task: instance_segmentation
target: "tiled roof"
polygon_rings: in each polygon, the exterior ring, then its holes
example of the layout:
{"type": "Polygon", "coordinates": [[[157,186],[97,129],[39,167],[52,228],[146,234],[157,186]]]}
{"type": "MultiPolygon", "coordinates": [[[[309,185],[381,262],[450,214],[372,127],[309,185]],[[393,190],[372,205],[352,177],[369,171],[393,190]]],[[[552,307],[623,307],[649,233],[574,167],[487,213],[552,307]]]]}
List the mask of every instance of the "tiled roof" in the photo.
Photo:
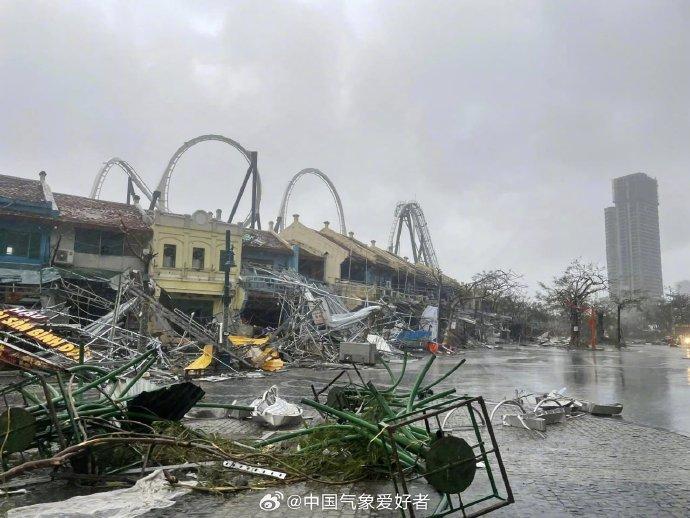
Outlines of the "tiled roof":
{"type": "Polygon", "coordinates": [[[402,269],[415,270],[415,265],[407,261],[403,258],[398,256],[387,250],[380,248],[379,247],[378,252],[386,256],[391,263],[393,264],[395,269],[402,269]]]}
{"type": "Polygon", "coordinates": [[[40,181],[24,178],[5,175],[0,175],[0,196],[26,202],[35,203],[46,203],[42,187],[40,181]]]}
{"type": "Polygon", "coordinates": [[[89,198],[59,193],[55,193],[54,197],[59,210],[59,220],[73,223],[121,229],[123,225],[128,230],[137,230],[141,231],[150,230],[150,226],[145,222],[140,209],[133,205],[89,198]]]}
{"type": "MultiPolygon", "coordinates": [[[[144,220],[143,216],[138,208],[132,205],[65,194],[54,193],[53,196],[58,208],[58,214],[49,219],[60,221],[100,227],[121,229],[123,223],[128,230],[149,230],[149,226],[144,220]]],[[[0,197],[45,207],[50,210],[51,203],[45,199],[44,191],[40,181],[36,180],[5,175],[0,175],[0,197]]],[[[28,217],[38,217],[16,209],[11,205],[0,206],[0,214],[28,217]]],[[[46,214],[42,219],[46,219],[50,215],[46,214]]]]}
{"type": "Polygon", "coordinates": [[[267,249],[287,253],[291,253],[292,249],[289,243],[274,233],[269,231],[247,228],[240,228],[238,231],[242,237],[243,247],[267,249]]]}
{"type": "Polygon", "coordinates": [[[345,249],[350,251],[351,253],[369,261],[376,262],[378,257],[363,243],[352,237],[345,236],[329,228],[325,228],[317,232],[345,249]]]}

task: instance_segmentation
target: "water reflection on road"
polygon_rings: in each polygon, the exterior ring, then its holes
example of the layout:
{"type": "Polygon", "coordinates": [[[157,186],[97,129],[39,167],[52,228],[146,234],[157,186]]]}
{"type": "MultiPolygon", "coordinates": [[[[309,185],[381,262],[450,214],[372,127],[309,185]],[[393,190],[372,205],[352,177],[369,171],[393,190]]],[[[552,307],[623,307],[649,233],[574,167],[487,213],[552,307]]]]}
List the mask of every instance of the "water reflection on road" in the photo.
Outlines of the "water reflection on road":
{"type": "MultiPolygon", "coordinates": [[[[459,392],[484,395],[487,400],[495,402],[514,394],[515,389],[538,393],[565,388],[567,394],[601,403],[619,402],[624,404],[623,418],[636,423],[668,429],[690,436],[690,358],[690,350],[658,345],[632,345],[621,351],[609,348],[603,351],[556,349],[507,345],[502,349],[489,350],[484,348],[464,351],[458,356],[440,356],[429,372],[429,380],[438,377],[464,356],[468,361],[452,379],[443,383],[439,388],[457,388],[459,392]]],[[[337,370],[288,369],[282,372],[257,379],[204,384],[210,399],[255,397],[272,384],[278,384],[282,395],[294,401],[311,393],[310,384],[321,386],[337,374],[337,370]]],[[[386,383],[390,380],[385,370],[368,368],[362,371],[364,378],[386,383]]],[[[410,364],[402,386],[410,385],[425,361],[421,360],[410,364]]],[[[399,365],[391,365],[395,371],[399,371],[399,365]]]]}
{"type": "Polygon", "coordinates": [[[467,352],[468,367],[463,373],[462,389],[469,392],[482,391],[487,399],[496,400],[511,396],[516,388],[538,393],[565,388],[567,394],[602,403],[621,402],[624,406],[623,416],[626,420],[645,425],[663,428],[690,435],[690,360],[685,358],[685,351],[660,345],[633,345],[623,350],[609,349],[602,351],[580,350],[548,350],[507,346],[503,350],[467,352]]]}

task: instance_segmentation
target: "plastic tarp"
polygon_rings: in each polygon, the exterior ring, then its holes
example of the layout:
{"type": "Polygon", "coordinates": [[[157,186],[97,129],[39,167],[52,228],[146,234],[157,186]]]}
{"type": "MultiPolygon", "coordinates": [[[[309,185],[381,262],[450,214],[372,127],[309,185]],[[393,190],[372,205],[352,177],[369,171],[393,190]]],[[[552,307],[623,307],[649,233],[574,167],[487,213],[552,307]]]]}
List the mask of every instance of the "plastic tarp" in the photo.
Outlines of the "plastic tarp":
{"type": "Polygon", "coordinates": [[[299,407],[279,397],[277,386],[273,385],[270,389],[263,393],[262,397],[255,400],[250,404],[256,409],[252,413],[252,419],[272,427],[278,427],[300,421],[302,417],[303,410],[299,407]]]}
{"type": "Polygon", "coordinates": [[[384,338],[379,335],[371,334],[367,334],[367,342],[376,346],[377,351],[381,352],[390,353],[394,352],[394,350],[388,342],[384,338]]]}
{"type": "Polygon", "coordinates": [[[396,339],[404,341],[419,341],[431,338],[431,332],[428,330],[405,330],[398,334],[396,339]]]}
{"type": "Polygon", "coordinates": [[[172,486],[166,480],[162,470],[158,470],[137,481],[135,485],[129,488],[75,497],[63,501],[43,503],[8,510],[7,518],[131,518],[143,515],[153,509],[167,508],[175,504],[174,499],[191,491],[190,487],[172,486]]]}
{"type": "Polygon", "coordinates": [[[350,326],[365,319],[372,313],[381,309],[381,307],[377,305],[373,305],[365,307],[353,312],[336,314],[328,314],[324,312],[325,321],[326,325],[334,329],[338,329],[350,326]]]}
{"type": "Polygon", "coordinates": [[[436,340],[438,332],[438,307],[434,306],[427,306],[423,312],[420,319],[420,326],[422,329],[430,331],[431,337],[432,340],[436,340]]]}

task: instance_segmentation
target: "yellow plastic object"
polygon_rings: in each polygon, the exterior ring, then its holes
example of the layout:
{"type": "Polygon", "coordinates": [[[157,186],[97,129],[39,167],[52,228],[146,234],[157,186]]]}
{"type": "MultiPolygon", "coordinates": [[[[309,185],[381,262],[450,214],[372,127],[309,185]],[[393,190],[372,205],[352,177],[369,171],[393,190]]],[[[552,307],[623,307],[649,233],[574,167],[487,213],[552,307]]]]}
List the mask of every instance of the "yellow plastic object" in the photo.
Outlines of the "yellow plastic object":
{"type": "Polygon", "coordinates": [[[196,359],[185,368],[186,371],[197,370],[203,370],[209,367],[213,359],[213,354],[214,346],[209,344],[204,346],[203,351],[201,356],[196,359]]]}
{"type": "Polygon", "coordinates": [[[284,363],[280,358],[275,358],[266,361],[261,365],[261,369],[266,371],[273,372],[283,369],[284,363]]]}
{"type": "Polygon", "coordinates": [[[253,338],[233,335],[229,335],[228,339],[231,344],[238,347],[245,346],[262,346],[268,343],[269,339],[268,337],[257,338],[253,338]]]}

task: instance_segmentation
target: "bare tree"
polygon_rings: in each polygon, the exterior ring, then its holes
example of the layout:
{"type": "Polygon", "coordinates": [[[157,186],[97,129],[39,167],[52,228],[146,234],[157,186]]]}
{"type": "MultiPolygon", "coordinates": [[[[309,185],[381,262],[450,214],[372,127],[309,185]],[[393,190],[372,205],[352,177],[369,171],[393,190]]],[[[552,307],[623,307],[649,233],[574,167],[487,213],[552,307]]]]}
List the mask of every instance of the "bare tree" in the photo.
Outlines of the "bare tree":
{"type": "Polygon", "coordinates": [[[607,289],[607,280],[602,268],[592,263],[585,264],[576,259],[567,266],[562,274],[555,276],[550,284],[539,283],[543,292],[539,294],[539,298],[547,304],[564,312],[568,315],[570,322],[570,346],[579,348],[581,333],[581,311],[586,309],[593,295],[607,289]]]}
{"type": "Polygon", "coordinates": [[[610,302],[616,312],[616,347],[619,348],[625,345],[622,334],[621,317],[621,313],[624,308],[634,306],[640,307],[646,299],[645,295],[636,291],[622,296],[617,296],[611,297],[610,302]]]}
{"type": "MultiPolygon", "coordinates": [[[[496,311],[501,300],[510,297],[518,297],[525,286],[520,282],[522,276],[510,270],[504,270],[498,269],[496,270],[485,271],[475,274],[470,282],[462,283],[454,290],[454,294],[449,306],[449,314],[452,315],[457,307],[469,301],[487,301],[492,311],[496,311]]],[[[478,306],[475,302],[475,308],[478,306]]]]}
{"type": "Polygon", "coordinates": [[[132,255],[141,261],[144,267],[143,270],[144,278],[147,279],[150,272],[150,263],[157,254],[152,252],[150,239],[147,241],[142,241],[137,235],[137,233],[129,229],[125,224],[121,216],[120,217],[120,229],[124,235],[124,239],[125,245],[132,255]]]}
{"type": "Polygon", "coordinates": [[[501,301],[519,297],[522,291],[526,286],[521,283],[522,276],[510,270],[495,269],[495,270],[483,271],[474,275],[470,284],[473,298],[480,303],[486,302],[492,312],[499,312],[501,301]]]}
{"type": "Polygon", "coordinates": [[[470,301],[474,302],[475,318],[479,309],[479,305],[486,301],[493,312],[499,311],[501,303],[511,298],[518,298],[525,286],[520,283],[522,276],[510,270],[497,269],[478,273],[473,276],[470,282],[461,283],[453,288],[453,294],[448,303],[443,309],[443,313],[449,321],[458,309],[470,301]]]}

